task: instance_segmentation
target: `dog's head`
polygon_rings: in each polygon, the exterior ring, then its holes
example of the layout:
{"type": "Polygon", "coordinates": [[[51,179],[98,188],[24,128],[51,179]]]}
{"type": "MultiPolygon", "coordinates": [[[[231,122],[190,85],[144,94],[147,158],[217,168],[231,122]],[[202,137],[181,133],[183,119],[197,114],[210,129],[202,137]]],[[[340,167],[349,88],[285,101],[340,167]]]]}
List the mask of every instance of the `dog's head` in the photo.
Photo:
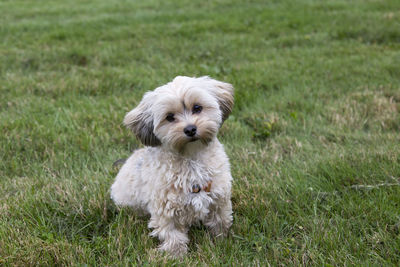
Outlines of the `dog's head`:
{"type": "Polygon", "coordinates": [[[178,76],[171,82],[152,91],[146,93],[138,106],[127,114],[124,119],[124,124],[133,131],[133,132],[144,145],[149,146],[158,146],[162,145],[175,150],[180,151],[190,142],[200,142],[207,145],[216,135],[221,125],[231,112],[233,105],[233,89],[232,85],[212,79],[208,77],[193,78],[182,76],[178,76]]]}

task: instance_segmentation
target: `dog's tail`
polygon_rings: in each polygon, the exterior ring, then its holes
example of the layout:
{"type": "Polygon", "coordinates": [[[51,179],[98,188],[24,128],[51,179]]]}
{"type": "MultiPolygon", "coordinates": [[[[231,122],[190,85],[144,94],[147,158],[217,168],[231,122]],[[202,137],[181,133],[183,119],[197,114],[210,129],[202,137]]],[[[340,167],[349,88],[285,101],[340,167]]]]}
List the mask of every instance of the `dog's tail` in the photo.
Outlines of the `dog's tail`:
{"type": "Polygon", "coordinates": [[[113,168],[117,168],[121,166],[126,162],[126,158],[121,158],[123,159],[119,159],[114,162],[112,166],[113,168]]]}

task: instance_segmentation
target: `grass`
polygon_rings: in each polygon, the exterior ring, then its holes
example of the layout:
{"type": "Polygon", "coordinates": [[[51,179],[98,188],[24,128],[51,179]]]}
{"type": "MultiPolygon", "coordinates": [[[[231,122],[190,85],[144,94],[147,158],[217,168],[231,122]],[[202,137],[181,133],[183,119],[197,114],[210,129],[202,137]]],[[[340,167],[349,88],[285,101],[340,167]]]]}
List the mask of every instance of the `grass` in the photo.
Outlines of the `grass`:
{"type": "Polygon", "coordinates": [[[307,265],[326,266],[359,265],[400,265],[400,6],[397,0],[376,1],[372,0],[226,1],[126,1],[122,0],[74,1],[17,1],[0,2],[0,143],[0,265],[11,266],[41,265],[189,265],[307,265]],[[181,260],[169,259],[156,251],[158,241],[148,236],[147,221],[128,209],[118,210],[109,199],[109,188],[117,172],[111,164],[141,145],[121,124],[124,114],[137,104],[143,93],[169,81],[177,75],[199,76],[206,75],[232,83],[236,90],[234,112],[221,129],[219,136],[230,158],[234,177],[233,194],[234,222],[231,235],[226,240],[214,241],[203,227],[193,228],[190,233],[190,253],[181,260]]]}

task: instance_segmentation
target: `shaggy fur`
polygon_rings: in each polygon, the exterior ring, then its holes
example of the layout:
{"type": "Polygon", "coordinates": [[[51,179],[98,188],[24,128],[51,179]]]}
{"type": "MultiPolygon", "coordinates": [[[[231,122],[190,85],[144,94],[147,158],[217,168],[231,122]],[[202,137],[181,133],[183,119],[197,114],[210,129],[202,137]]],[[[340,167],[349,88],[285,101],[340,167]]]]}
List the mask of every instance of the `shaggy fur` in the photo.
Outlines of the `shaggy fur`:
{"type": "Polygon", "coordinates": [[[174,256],[180,256],[187,251],[188,238],[187,234],[189,226],[200,221],[204,223],[215,236],[226,235],[232,223],[231,190],[231,177],[229,161],[222,145],[216,137],[217,133],[223,122],[230,114],[233,104],[233,88],[230,84],[217,81],[208,77],[193,78],[178,76],[171,82],[145,94],[138,106],[126,115],[124,123],[146,147],[135,151],[126,161],[119,172],[114,183],[111,188],[111,197],[118,206],[129,206],[139,211],[143,211],[151,216],[148,226],[153,229],[150,235],[158,237],[161,242],[160,249],[168,252],[174,256]],[[195,134],[187,134],[188,128],[193,130],[193,125],[196,129],[195,134]],[[202,189],[197,193],[191,190],[196,186],[202,189]],[[211,182],[211,190],[203,189],[211,182]]]}

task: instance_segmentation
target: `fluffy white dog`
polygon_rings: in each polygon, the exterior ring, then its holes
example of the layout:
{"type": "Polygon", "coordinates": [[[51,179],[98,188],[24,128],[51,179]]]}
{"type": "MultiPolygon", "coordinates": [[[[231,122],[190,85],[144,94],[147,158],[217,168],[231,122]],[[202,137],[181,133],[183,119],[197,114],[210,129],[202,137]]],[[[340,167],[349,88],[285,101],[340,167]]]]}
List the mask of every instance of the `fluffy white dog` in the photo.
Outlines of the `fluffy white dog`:
{"type": "Polygon", "coordinates": [[[222,145],[216,137],[218,130],[229,115],[233,106],[233,87],[229,84],[206,77],[194,78],[178,76],[171,82],[145,94],[139,105],[125,116],[124,123],[146,147],[135,151],[127,160],[119,172],[111,189],[111,197],[116,204],[122,206],[130,206],[151,215],[148,226],[153,229],[150,236],[157,236],[162,243],[159,248],[175,256],[180,256],[186,252],[189,239],[187,234],[189,226],[200,221],[206,225],[214,236],[226,235],[232,223],[231,188],[231,175],[229,161],[222,145]]]}

